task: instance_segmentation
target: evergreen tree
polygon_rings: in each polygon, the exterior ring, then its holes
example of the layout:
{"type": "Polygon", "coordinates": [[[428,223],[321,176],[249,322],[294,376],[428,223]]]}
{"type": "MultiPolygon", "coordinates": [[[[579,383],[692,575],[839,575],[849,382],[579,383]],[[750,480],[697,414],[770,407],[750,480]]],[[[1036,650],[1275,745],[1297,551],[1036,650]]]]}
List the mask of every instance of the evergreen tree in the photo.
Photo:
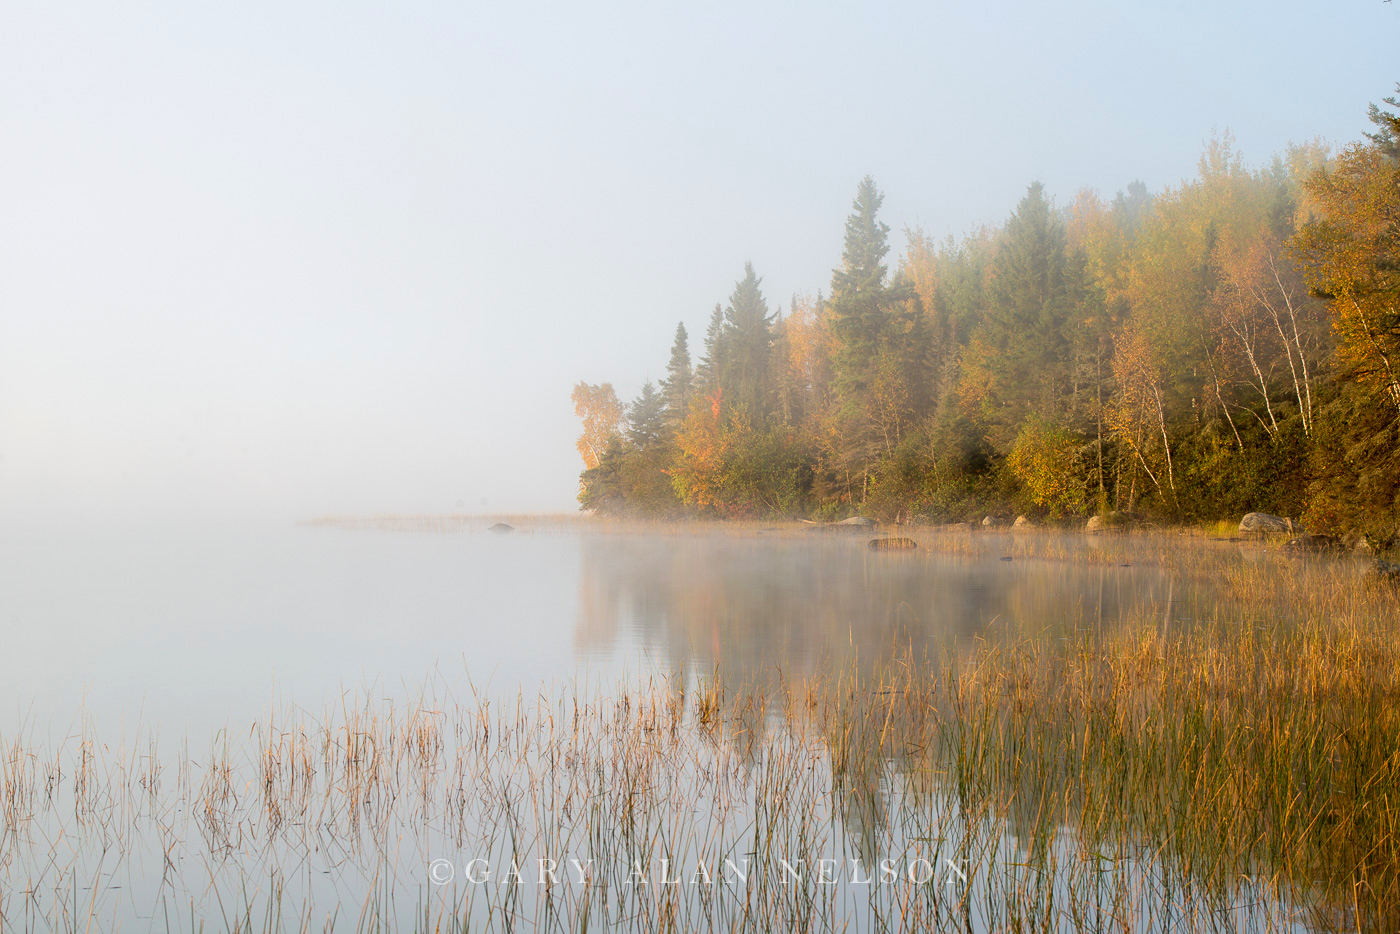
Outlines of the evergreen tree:
{"type": "Polygon", "coordinates": [[[928,388],[927,366],[931,349],[930,334],[918,296],[907,276],[887,285],[888,226],[876,217],[884,198],[869,175],[860,182],[846,225],[841,267],[833,272],[830,322],[837,344],[833,364],[838,430],[844,436],[852,497],[864,501],[872,464],[880,457],[890,455],[921,413],[928,388]]]}
{"type": "MultiPolygon", "coordinates": [[[[1368,118],[1377,128],[1376,132],[1364,134],[1377,148],[1384,157],[1392,163],[1400,162],[1400,115],[1383,110],[1377,105],[1373,103],[1368,106],[1368,118]]],[[[1400,95],[1383,98],[1384,103],[1400,108],[1400,95]]],[[[1400,83],[1397,83],[1396,89],[1400,92],[1400,83]]]]}
{"type": "Polygon", "coordinates": [[[841,268],[833,271],[833,300],[860,293],[878,293],[883,290],[887,271],[883,261],[888,251],[888,226],[876,218],[883,201],[883,194],[879,192],[873,178],[868,175],[859,183],[852,213],[847,217],[841,268]]]}
{"type": "Polygon", "coordinates": [[[628,409],[628,437],[632,445],[639,450],[645,451],[660,443],[666,436],[666,409],[664,396],[658,392],[652,381],[648,380],[644,385],[640,395],[631,404],[628,409]]]}
{"type": "Polygon", "coordinates": [[[724,387],[728,398],[737,404],[746,406],[753,421],[759,421],[766,416],[769,385],[769,364],[772,338],[771,327],[773,319],[760,290],[760,281],[749,261],[745,266],[745,275],[736,284],[724,313],[723,335],[726,354],[719,371],[720,385],[724,387]]]}
{"type": "Polygon", "coordinates": [[[688,347],[688,336],[683,323],[678,323],[676,334],[662,389],[667,425],[674,430],[683,422],[687,412],[694,379],[688,347]]]}
{"type": "Polygon", "coordinates": [[[1066,341],[1062,329],[1067,310],[1065,283],[1065,231],[1044,193],[1043,186],[1038,182],[1031,184],[1007,224],[992,266],[987,311],[981,331],[992,353],[988,356],[992,408],[988,413],[1001,443],[1007,443],[1028,414],[1054,419],[1068,389],[1066,341]]]}
{"type": "Polygon", "coordinates": [[[717,302],[711,316],[704,343],[704,355],[696,368],[693,387],[704,394],[709,395],[719,388],[720,375],[724,360],[725,319],[721,305],[717,302]]]}
{"type": "Polygon", "coordinates": [[[1112,209],[1122,232],[1130,235],[1135,231],[1150,208],[1152,199],[1144,182],[1135,180],[1128,184],[1126,191],[1120,190],[1116,195],[1112,204],[1112,209]]]}
{"type": "Polygon", "coordinates": [[[857,395],[869,384],[882,326],[884,305],[887,298],[885,284],[887,270],[883,261],[888,251],[888,226],[876,218],[883,199],[872,177],[866,176],[860,183],[845,225],[845,238],[841,267],[833,271],[831,307],[833,331],[841,345],[835,361],[837,386],[848,398],[857,395]]]}

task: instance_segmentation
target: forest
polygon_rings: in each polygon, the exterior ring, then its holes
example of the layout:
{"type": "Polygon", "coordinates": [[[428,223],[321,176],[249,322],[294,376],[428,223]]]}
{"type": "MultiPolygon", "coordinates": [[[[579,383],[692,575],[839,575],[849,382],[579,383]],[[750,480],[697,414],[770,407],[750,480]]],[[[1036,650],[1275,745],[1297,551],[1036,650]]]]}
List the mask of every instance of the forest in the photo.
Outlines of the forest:
{"type": "Polygon", "coordinates": [[[1060,207],[1034,182],[1003,224],[941,241],[908,229],[904,255],[890,257],[889,227],[879,219],[884,196],[870,176],[859,182],[829,287],[776,306],[764,296],[759,272],[747,263],[727,300],[715,305],[699,347],[679,324],[663,380],[624,403],[609,383],[575,385],[572,402],[582,422],[580,508],[603,515],[840,518],[857,514],[895,521],[951,522],[1022,514],[1051,523],[1117,513],[1170,523],[1226,519],[1254,510],[1295,517],[1320,530],[1361,530],[1392,538],[1400,521],[1400,116],[1372,104],[1373,132],[1334,153],[1320,142],[1293,146],[1263,167],[1246,166],[1226,133],[1207,144],[1195,177],[1154,194],[1138,181],[1108,200],[1089,190],[1060,207]]]}

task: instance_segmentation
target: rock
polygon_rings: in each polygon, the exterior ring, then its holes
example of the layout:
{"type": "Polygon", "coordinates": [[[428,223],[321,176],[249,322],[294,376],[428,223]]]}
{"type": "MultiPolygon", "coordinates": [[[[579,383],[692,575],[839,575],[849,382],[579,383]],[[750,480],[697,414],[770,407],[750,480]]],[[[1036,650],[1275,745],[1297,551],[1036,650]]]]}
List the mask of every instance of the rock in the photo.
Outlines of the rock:
{"type": "Polygon", "coordinates": [[[876,551],[898,551],[917,550],[919,546],[915,540],[905,537],[889,537],[883,538],[871,539],[868,544],[869,549],[876,551]]]}
{"type": "Polygon", "coordinates": [[[1366,578],[1370,581],[1400,586],[1400,564],[1377,558],[1366,574],[1366,578]]]}
{"type": "Polygon", "coordinates": [[[1329,535],[1305,533],[1284,543],[1284,550],[1294,554],[1310,554],[1334,552],[1340,550],[1341,544],[1337,538],[1329,535]]]}
{"type": "Polygon", "coordinates": [[[499,522],[487,528],[488,530],[497,533],[504,533],[514,531],[513,527],[505,523],[499,522]]]}
{"type": "Polygon", "coordinates": [[[1036,524],[1027,517],[1022,515],[1017,517],[1013,525],[1013,529],[1019,529],[1034,528],[1036,524]]]}
{"type": "Polygon", "coordinates": [[[854,516],[835,523],[833,525],[844,527],[867,528],[865,529],[874,528],[876,524],[874,520],[860,516],[854,516]]]}
{"type": "Polygon", "coordinates": [[[1245,515],[1240,522],[1238,531],[1243,532],[1268,533],[1283,533],[1298,534],[1304,532],[1303,528],[1295,523],[1291,519],[1258,512],[1252,512],[1245,515]]]}
{"type": "Polygon", "coordinates": [[[1003,524],[1000,520],[988,515],[981,522],[981,527],[986,528],[994,528],[1003,524]]]}
{"type": "Polygon", "coordinates": [[[1087,532],[1103,531],[1111,529],[1124,528],[1138,524],[1139,520],[1137,516],[1131,513],[1116,511],[1111,511],[1104,514],[1090,517],[1085,526],[1087,532]]]}
{"type": "Polygon", "coordinates": [[[1375,556],[1375,549],[1365,534],[1353,531],[1344,535],[1341,540],[1341,546],[1346,550],[1361,556],[1375,556]]]}

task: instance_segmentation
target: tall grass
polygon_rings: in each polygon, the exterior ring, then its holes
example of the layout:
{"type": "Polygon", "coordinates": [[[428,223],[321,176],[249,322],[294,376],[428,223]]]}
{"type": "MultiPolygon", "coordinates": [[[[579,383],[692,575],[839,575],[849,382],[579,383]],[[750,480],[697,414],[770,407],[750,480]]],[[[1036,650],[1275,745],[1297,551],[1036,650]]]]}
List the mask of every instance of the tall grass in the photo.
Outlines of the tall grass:
{"type": "Polygon", "coordinates": [[[1400,930],[1400,607],[1393,591],[1365,587],[1345,563],[1292,564],[1157,536],[1120,536],[1089,544],[1053,534],[993,538],[971,534],[924,540],[1044,560],[1154,561],[1182,576],[1214,576],[1244,614],[1182,621],[1168,603],[1109,628],[1088,625],[904,650],[878,663],[849,658],[816,674],[707,668],[615,688],[485,697],[431,680],[411,703],[352,692],[317,714],[289,708],[217,731],[206,745],[164,744],[154,732],[105,743],[90,720],[60,742],[40,741],[24,729],[0,741],[0,931],[117,929],[434,931],[495,930],[775,931],[1400,930]],[[469,881],[470,860],[489,863],[491,882],[469,881]],[[433,860],[448,860],[450,877],[431,875],[433,860]]]}

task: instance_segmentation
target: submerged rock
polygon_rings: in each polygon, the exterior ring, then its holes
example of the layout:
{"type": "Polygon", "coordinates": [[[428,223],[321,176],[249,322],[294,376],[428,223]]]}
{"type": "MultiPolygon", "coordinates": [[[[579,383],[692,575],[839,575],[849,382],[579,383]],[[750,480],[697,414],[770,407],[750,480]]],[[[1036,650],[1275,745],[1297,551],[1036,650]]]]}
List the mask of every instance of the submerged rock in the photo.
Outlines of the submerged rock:
{"type": "Polygon", "coordinates": [[[1327,553],[1341,550],[1341,543],[1336,537],[1328,535],[1306,533],[1286,542],[1283,547],[1285,551],[1295,554],[1327,553]]]}
{"type": "Polygon", "coordinates": [[[1244,515],[1238,527],[1239,532],[1274,533],[1283,532],[1297,534],[1304,531],[1302,527],[1296,524],[1290,519],[1260,512],[1252,512],[1244,515]]]}
{"type": "Polygon", "coordinates": [[[503,522],[499,522],[487,528],[488,530],[497,533],[502,533],[514,531],[514,527],[503,522]]]}
{"type": "Polygon", "coordinates": [[[905,537],[889,537],[872,539],[868,542],[869,549],[877,551],[894,551],[917,550],[919,546],[915,540],[905,537]]]}
{"type": "Polygon", "coordinates": [[[1370,581],[1400,586],[1400,564],[1381,559],[1377,559],[1366,573],[1366,578],[1370,581]]]}

